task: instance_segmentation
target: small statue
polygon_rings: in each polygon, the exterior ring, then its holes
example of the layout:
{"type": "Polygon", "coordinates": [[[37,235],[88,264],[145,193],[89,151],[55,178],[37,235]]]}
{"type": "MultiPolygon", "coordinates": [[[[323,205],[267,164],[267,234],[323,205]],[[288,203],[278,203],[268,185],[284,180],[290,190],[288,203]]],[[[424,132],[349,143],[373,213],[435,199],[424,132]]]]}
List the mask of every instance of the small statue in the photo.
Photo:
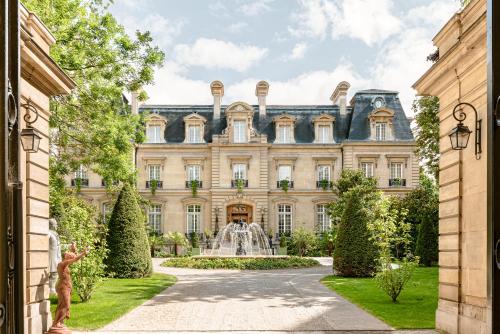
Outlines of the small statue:
{"type": "Polygon", "coordinates": [[[49,221],[49,286],[50,294],[55,294],[56,292],[55,288],[57,280],[57,267],[61,260],[61,249],[59,236],[57,232],[56,233],[57,227],[57,222],[53,217],[49,221]]]}
{"type": "Polygon", "coordinates": [[[64,254],[64,258],[57,266],[57,270],[59,277],[56,288],[58,299],[58,303],[54,319],[52,325],[47,333],[48,334],[70,334],[71,332],[64,324],[64,320],[70,318],[71,295],[72,287],[71,275],[69,268],[70,265],[76,262],[88,254],[90,250],[89,246],[86,247],[83,252],[77,255],[76,244],[73,242],[70,246],[69,250],[64,254]]]}

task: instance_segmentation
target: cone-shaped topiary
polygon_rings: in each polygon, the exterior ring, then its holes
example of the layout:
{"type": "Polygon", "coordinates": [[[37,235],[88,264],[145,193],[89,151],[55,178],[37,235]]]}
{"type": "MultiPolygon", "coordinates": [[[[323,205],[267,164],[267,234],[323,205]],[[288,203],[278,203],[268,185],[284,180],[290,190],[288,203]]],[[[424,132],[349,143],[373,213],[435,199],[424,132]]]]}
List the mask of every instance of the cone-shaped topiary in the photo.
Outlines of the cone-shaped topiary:
{"type": "Polygon", "coordinates": [[[367,226],[369,219],[369,212],[372,208],[367,203],[363,187],[355,187],[345,192],[343,196],[345,207],[339,223],[334,252],[333,257],[333,266],[336,273],[341,276],[356,277],[363,277],[370,276],[376,271],[376,262],[377,252],[376,247],[370,239],[371,234],[367,226]]]}
{"type": "Polygon", "coordinates": [[[420,257],[420,263],[426,266],[430,266],[438,261],[438,229],[433,219],[424,219],[420,224],[415,253],[420,257]]]}
{"type": "Polygon", "coordinates": [[[109,222],[107,240],[107,244],[110,251],[106,262],[108,272],[116,277],[125,278],[138,278],[150,275],[152,271],[152,263],[146,230],[144,222],[144,218],[137,200],[137,195],[132,186],[125,183],[118,197],[109,222]]]}

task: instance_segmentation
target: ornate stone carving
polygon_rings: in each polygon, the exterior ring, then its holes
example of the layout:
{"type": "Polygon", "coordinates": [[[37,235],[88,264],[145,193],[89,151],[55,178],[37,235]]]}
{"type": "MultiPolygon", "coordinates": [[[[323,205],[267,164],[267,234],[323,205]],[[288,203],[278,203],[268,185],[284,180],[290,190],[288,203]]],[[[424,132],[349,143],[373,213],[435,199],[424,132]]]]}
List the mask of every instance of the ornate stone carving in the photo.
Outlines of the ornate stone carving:
{"type": "Polygon", "coordinates": [[[56,290],[55,288],[58,275],[57,272],[57,267],[61,260],[61,251],[59,235],[56,231],[57,227],[57,222],[53,217],[49,221],[49,282],[49,288],[51,294],[55,294],[56,290]]]}

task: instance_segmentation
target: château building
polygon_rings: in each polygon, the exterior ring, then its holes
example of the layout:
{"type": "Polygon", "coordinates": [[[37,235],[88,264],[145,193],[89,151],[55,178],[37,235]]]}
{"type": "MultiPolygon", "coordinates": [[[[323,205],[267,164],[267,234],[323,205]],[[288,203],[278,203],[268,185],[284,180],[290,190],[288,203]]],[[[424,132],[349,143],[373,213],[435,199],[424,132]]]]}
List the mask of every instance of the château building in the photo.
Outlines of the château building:
{"type": "MultiPolygon", "coordinates": [[[[151,201],[147,219],[151,229],[164,233],[168,231],[191,232],[217,231],[228,222],[236,220],[259,223],[268,233],[287,233],[300,226],[321,231],[327,229],[331,223],[325,206],[336,198],[330,190],[331,183],[337,179],[343,169],[362,169],[366,176],[376,178],[380,189],[387,193],[404,194],[418,185],[419,167],[414,151],[415,144],[410,125],[399,100],[397,92],[374,89],[356,92],[348,105],[347,100],[349,84],[341,81],[330,97],[331,103],[323,105],[266,105],[269,83],[262,81],[256,84],[257,105],[240,102],[223,105],[224,87],[220,81],[213,81],[210,86],[214,100],[213,105],[138,105],[133,96],[132,111],[146,114],[146,143],[137,145],[135,161],[138,172],[137,187],[142,196],[151,201]]],[[[104,214],[111,209],[112,199],[107,195],[100,177],[81,169],[69,177],[82,179],[81,195],[96,203],[104,214]]]]}

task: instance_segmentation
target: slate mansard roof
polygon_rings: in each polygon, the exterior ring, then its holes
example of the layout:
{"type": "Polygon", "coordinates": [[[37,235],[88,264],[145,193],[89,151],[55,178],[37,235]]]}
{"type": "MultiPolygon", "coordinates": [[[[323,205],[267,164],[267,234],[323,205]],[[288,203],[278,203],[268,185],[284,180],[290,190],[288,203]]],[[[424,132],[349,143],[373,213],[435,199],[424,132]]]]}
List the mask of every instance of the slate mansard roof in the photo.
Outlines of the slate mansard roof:
{"type": "MultiPolygon", "coordinates": [[[[259,119],[259,105],[251,105],[254,110],[253,126],[257,133],[267,135],[268,142],[272,143],[275,139],[275,126],[273,122],[274,117],[285,113],[297,117],[294,130],[295,142],[299,144],[314,143],[314,126],[312,122],[313,118],[322,114],[327,114],[335,117],[334,130],[335,143],[341,143],[345,141],[370,141],[370,128],[369,115],[374,109],[373,103],[374,99],[382,97],[385,101],[386,107],[394,111],[393,125],[394,129],[394,141],[413,142],[414,138],[410,127],[410,123],[405,114],[399,99],[397,92],[371,89],[357,92],[351,100],[351,106],[347,106],[346,113],[341,115],[339,106],[335,105],[266,105],[266,115],[263,119],[259,119]]],[[[195,113],[199,114],[207,119],[204,136],[205,142],[210,143],[213,135],[221,134],[227,125],[225,111],[228,105],[222,105],[220,119],[213,120],[213,105],[143,105],[139,107],[139,113],[159,114],[168,120],[165,132],[165,139],[167,143],[183,143],[185,133],[183,117],[195,113]]]]}

